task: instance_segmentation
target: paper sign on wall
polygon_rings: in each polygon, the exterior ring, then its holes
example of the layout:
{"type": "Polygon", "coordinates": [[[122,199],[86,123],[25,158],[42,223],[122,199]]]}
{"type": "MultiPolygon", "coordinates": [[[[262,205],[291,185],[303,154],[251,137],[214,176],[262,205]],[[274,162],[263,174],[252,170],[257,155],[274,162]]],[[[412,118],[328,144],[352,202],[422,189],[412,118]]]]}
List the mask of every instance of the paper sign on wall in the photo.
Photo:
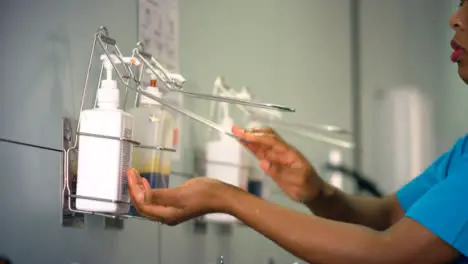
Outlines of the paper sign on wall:
{"type": "MultiPolygon", "coordinates": [[[[179,59],[179,5],[178,0],[139,0],[139,39],[144,45],[146,51],[150,53],[171,72],[180,72],[179,59]]],[[[174,142],[174,147],[177,151],[173,155],[174,160],[180,160],[181,153],[181,136],[183,116],[176,112],[172,112],[175,119],[174,142]]],[[[165,99],[181,107],[183,106],[183,94],[175,93],[165,95],[165,99]]]]}

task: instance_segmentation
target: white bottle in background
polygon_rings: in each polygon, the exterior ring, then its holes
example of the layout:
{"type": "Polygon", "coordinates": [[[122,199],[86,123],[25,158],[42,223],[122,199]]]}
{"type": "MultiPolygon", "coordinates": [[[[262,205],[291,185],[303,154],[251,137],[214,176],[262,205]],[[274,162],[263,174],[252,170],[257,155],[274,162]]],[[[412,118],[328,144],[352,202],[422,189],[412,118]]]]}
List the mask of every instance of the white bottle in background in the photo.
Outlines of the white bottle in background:
{"type": "MultiPolygon", "coordinates": [[[[135,140],[146,146],[155,146],[169,148],[173,149],[174,145],[175,122],[173,116],[158,102],[142,95],[140,99],[140,103],[139,107],[130,109],[129,112],[135,117],[134,136],[135,140]]],[[[135,148],[133,152],[133,167],[139,171],[141,176],[147,179],[152,188],[168,188],[171,171],[172,152],[143,148],[135,148]]],[[[146,87],[145,91],[160,98],[162,95],[157,85],[156,77],[151,72],[151,82],[150,86],[146,87]]]]}
{"type": "MultiPolygon", "coordinates": [[[[117,214],[126,214],[130,210],[126,170],[131,166],[132,146],[129,142],[89,136],[79,135],[77,195],[87,197],[126,202],[118,203],[77,198],[76,203],[77,209],[87,211],[117,214]]],[[[133,136],[133,130],[134,120],[133,116],[119,109],[120,95],[116,81],[112,79],[113,67],[107,56],[103,55],[101,58],[107,73],[106,79],[102,81],[97,93],[97,108],[86,110],[81,113],[79,132],[127,139],[131,140],[133,136]]],[[[115,64],[120,63],[116,56],[110,57],[115,64]]]]}
{"type": "MultiPolygon", "coordinates": [[[[247,189],[248,173],[249,171],[248,162],[245,149],[239,142],[227,135],[221,132],[219,140],[214,140],[207,143],[206,152],[206,159],[207,163],[206,168],[206,176],[227,183],[245,190],[247,189]]],[[[238,221],[237,218],[227,214],[220,213],[206,214],[204,218],[208,221],[223,223],[234,223],[238,221]]],[[[224,130],[230,131],[233,125],[233,119],[228,114],[228,107],[226,103],[221,103],[221,107],[224,107],[225,111],[224,119],[222,121],[222,126],[224,130]]]]}

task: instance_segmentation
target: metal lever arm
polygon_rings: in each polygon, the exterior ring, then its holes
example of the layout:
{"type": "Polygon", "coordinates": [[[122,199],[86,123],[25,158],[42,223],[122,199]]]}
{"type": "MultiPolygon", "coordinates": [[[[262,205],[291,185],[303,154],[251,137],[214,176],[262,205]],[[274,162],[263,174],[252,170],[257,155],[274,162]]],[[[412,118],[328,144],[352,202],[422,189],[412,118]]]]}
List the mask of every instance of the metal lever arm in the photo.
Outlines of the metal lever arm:
{"type": "MultiPolygon", "coordinates": [[[[343,148],[351,149],[354,148],[354,143],[347,141],[312,132],[307,131],[311,129],[334,133],[343,135],[347,134],[348,135],[353,133],[345,129],[337,126],[309,123],[294,123],[286,121],[276,118],[266,118],[256,114],[256,110],[252,109],[246,107],[241,105],[237,105],[237,109],[238,108],[248,116],[254,117],[255,119],[270,122],[280,126],[287,131],[306,138],[343,148]]],[[[234,97],[237,96],[236,92],[229,88],[226,84],[222,82],[218,88],[222,89],[223,93],[227,93],[234,97]]],[[[252,96],[248,96],[249,98],[252,96]]]]}
{"type": "Polygon", "coordinates": [[[117,44],[116,40],[113,39],[98,32],[97,35],[97,40],[105,54],[108,58],[119,78],[121,82],[125,84],[128,88],[129,80],[130,79],[125,77],[128,76],[132,79],[134,79],[134,75],[130,68],[125,62],[123,58],[123,56],[118,47],[117,44]],[[116,56],[120,61],[121,64],[125,70],[125,71],[127,75],[122,75],[111,58],[111,55],[107,47],[107,45],[109,45],[113,47],[116,51],[116,56]]]}
{"type": "Polygon", "coordinates": [[[273,109],[285,112],[295,112],[296,109],[285,106],[274,104],[248,101],[232,98],[217,96],[186,91],[182,89],[181,85],[177,83],[174,79],[170,77],[170,73],[153,57],[147,53],[143,53],[136,47],[133,52],[134,56],[138,57],[142,62],[147,67],[157,76],[161,79],[164,84],[169,91],[174,92],[182,93],[182,94],[196,98],[217,101],[227,102],[227,103],[243,105],[247,106],[260,108],[273,109]],[[174,84],[179,87],[174,87],[174,84]]]}
{"type": "Polygon", "coordinates": [[[352,142],[347,141],[330,137],[321,134],[308,131],[302,130],[296,128],[292,128],[287,126],[284,126],[281,128],[287,131],[316,141],[321,142],[332,145],[342,148],[349,149],[353,149],[356,145],[352,142]]]}
{"type": "MultiPolygon", "coordinates": [[[[140,88],[141,86],[134,91],[158,102],[162,105],[168,108],[186,116],[192,119],[210,127],[222,133],[232,137],[238,140],[242,140],[244,139],[238,137],[232,133],[223,129],[221,126],[216,123],[202,117],[192,112],[174,105],[158,97],[146,92],[140,88]]],[[[132,90],[134,89],[130,88],[128,88],[132,90]]]]}

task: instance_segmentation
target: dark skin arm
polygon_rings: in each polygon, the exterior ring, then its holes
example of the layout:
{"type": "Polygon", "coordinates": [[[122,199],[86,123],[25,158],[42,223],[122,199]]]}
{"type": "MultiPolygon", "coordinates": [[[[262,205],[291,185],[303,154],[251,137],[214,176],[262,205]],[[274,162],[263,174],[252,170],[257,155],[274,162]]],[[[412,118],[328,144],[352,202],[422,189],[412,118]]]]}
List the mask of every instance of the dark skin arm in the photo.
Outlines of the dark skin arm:
{"type": "Polygon", "coordinates": [[[424,227],[410,219],[404,217],[388,230],[381,232],[358,225],[344,223],[306,215],[259,199],[239,190],[235,190],[229,195],[228,212],[293,254],[311,263],[428,263],[450,263],[459,257],[457,252],[424,227]]]}
{"type": "Polygon", "coordinates": [[[150,219],[172,225],[180,223],[207,213],[219,212],[233,215],[258,232],[270,239],[289,252],[310,263],[331,263],[335,264],[344,263],[402,263],[451,263],[459,257],[459,253],[428,230],[413,220],[404,217],[386,231],[378,231],[358,225],[334,221],[319,217],[300,213],[258,198],[242,190],[215,180],[204,178],[197,178],[190,180],[175,188],[151,190],[146,179],[140,178],[136,170],[130,170],[128,174],[130,192],[133,204],[142,215],[150,219]]]}
{"type": "Polygon", "coordinates": [[[238,188],[207,178],[192,179],[173,189],[151,190],[147,181],[139,177],[136,171],[129,171],[129,186],[133,204],[141,214],[151,219],[173,225],[207,213],[218,212],[231,214],[293,254],[311,263],[450,263],[459,257],[459,253],[421,225],[405,217],[394,196],[385,199],[357,198],[345,194],[333,188],[318,177],[314,169],[300,153],[286,143],[271,130],[258,130],[247,133],[235,127],[232,131],[249,142],[244,144],[260,160],[260,166],[278,185],[290,197],[309,206],[318,216],[303,214],[258,198],[238,188]]]}
{"type": "Polygon", "coordinates": [[[399,203],[395,194],[381,198],[349,195],[326,183],[321,194],[312,200],[304,204],[316,215],[333,220],[361,225],[381,231],[386,229],[404,217],[404,212],[399,203]]]}
{"type": "Polygon", "coordinates": [[[270,175],[277,184],[290,198],[307,206],[315,215],[338,221],[363,225],[378,230],[385,230],[403,217],[404,212],[398,202],[395,195],[380,198],[349,195],[323,181],[317,174],[315,170],[303,155],[293,147],[288,144],[271,128],[254,129],[247,131],[235,126],[232,132],[237,136],[246,140],[248,143],[241,143],[254,154],[259,161],[261,169],[268,175],[270,175]]]}

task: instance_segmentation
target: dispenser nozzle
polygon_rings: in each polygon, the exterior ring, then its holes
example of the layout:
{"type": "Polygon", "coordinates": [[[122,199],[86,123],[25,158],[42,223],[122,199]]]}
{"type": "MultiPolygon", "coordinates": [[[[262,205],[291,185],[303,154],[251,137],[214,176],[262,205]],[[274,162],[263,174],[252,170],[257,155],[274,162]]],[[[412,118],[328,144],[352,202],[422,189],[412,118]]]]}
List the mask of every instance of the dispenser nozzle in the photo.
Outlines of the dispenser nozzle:
{"type": "Polygon", "coordinates": [[[115,64],[120,64],[121,62],[119,58],[114,54],[110,54],[108,57],[106,54],[102,54],[100,57],[103,63],[103,65],[106,71],[106,76],[107,80],[112,80],[112,74],[113,68],[115,64]]]}

